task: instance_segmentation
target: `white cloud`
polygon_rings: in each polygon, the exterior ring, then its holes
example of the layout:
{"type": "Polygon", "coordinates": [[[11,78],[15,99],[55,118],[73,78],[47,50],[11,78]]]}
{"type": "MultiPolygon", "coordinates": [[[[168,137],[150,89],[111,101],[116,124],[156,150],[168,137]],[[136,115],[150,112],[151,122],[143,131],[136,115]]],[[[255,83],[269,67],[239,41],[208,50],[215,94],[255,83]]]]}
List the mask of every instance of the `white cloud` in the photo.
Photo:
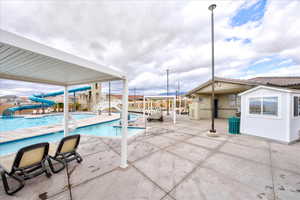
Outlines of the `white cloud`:
{"type": "Polygon", "coordinates": [[[278,67],[267,72],[261,73],[254,73],[246,74],[248,75],[241,77],[245,79],[256,77],[254,76],[300,76],[300,65],[291,65],[293,66],[282,67],[278,67]]]}
{"type": "Polygon", "coordinates": [[[279,63],[278,62],[278,66],[279,66],[292,63],[292,59],[286,59],[288,60],[284,60],[279,63]]]}
{"type": "Polygon", "coordinates": [[[260,59],[253,63],[253,65],[255,65],[261,63],[268,62],[272,60],[271,58],[263,58],[261,59],[260,59]]]}
{"type": "MultiPolygon", "coordinates": [[[[215,13],[215,54],[216,74],[220,76],[233,77],[243,77],[251,75],[257,75],[256,71],[246,69],[252,62],[267,62],[269,57],[279,56],[284,59],[289,59],[299,67],[300,61],[299,52],[300,40],[299,1],[268,1],[265,16],[259,21],[252,21],[237,27],[232,27],[230,22],[233,16],[242,8],[247,8],[253,5],[258,1],[168,1],[163,3],[159,1],[74,1],[0,1],[0,27],[2,28],[33,39],[45,44],[114,68],[127,71],[130,81],[130,87],[144,88],[146,92],[151,93],[155,91],[164,91],[166,82],[166,68],[171,69],[170,82],[174,90],[176,82],[180,78],[183,90],[191,89],[210,77],[211,57],[210,12],[207,8],[210,3],[217,2],[215,13]],[[225,41],[228,38],[238,38],[238,40],[225,41]],[[251,43],[244,43],[245,39],[250,39],[251,43]]],[[[282,69],[285,74],[287,69],[282,69]]],[[[119,88],[119,83],[114,86],[119,88]]],[[[17,83],[15,87],[19,87],[17,83]]]]}
{"type": "Polygon", "coordinates": [[[11,90],[0,90],[0,96],[9,95],[15,95],[16,94],[15,91],[11,90]]]}

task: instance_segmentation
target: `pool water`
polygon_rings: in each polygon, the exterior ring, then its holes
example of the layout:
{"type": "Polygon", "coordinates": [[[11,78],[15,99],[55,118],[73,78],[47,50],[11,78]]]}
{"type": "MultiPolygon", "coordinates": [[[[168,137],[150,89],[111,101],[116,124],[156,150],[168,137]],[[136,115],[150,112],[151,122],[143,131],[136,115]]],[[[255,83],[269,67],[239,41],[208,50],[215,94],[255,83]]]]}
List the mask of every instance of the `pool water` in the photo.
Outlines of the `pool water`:
{"type": "MultiPolygon", "coordinates": [[[[63,122],[63,116],[62,114],[58,114],[56,115],[52,115],[46,116],[39,118],[30,118],[32,119],[20,117],[10,118],[0,118],[0,132],[10,131],[25,128],[35,127],[38,126],[51,125],[58,124],[63,122]]],[[[88,118],[95,116],[94,114],[72,114],[72,117],[77,120],[88,118]]]]}
{"type": "MultiPolygon", "coordinates": [[[[46,135],[36,136],[35,137],[22,139],[8,142],[4,143],[0,143],[0,156],[8,154],[17,152],[20,148],[33,144],[43,142],[54,142],[59,141],[62,137],[63,139],[64,135],[63,132],[54,132],[56,133],[51,133],[46,135]]],[[[113,127],[120,124],[120,120],[113,120],[115,121],[106,122],[79,128],[69,133],[70,135],[74,134],[89,135],[97,136],[116,137],[120,137],[121,135],[121,128],[119,128],[113,127]]],[[[134,135],[142,131],[144,129],[139,128],[135,128],[129,127],[128,130],[128,136],[134,135]]],[[[131,120],[134,120],[136,117],[136,115],[131,115],[131,120]]]]}

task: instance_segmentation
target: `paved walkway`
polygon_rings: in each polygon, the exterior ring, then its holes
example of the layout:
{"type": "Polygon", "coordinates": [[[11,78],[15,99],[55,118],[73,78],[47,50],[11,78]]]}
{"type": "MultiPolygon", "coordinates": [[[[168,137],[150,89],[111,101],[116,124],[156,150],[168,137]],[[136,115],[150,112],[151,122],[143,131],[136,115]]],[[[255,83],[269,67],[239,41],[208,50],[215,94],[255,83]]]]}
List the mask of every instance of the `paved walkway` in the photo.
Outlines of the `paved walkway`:
{"type": "Polygon", "coordinates": [[[254,137],[241,135],[235,136],[226,134],[226,121],[217,120],[216,126],[220,133],[220,137],[212,138],[205,136],[209,126],[208,121],[193,121],[181,118],[175,126],[171,123],[152,123],[147,125],[151,127],[145,134],[130,141],[128,150],[129,167],[124,170],[119,168],[120,160],[120,141],[116,139],[106,139],[98,137],[83,136],[79,151],[83,156],[84,160],[81,164],[71,163],[69,169],[54,175],[49,179],[43,176],[27,181],[25,188],[12,197],[5,195],[2,187],[0,187],[0,200],[42,199],[61,200],[69,199],[80,200],[143,200],[175,200],[221,200],[253,200],[257,199],[300,200],[300,144],[288,145],[272,142],[254,137]]]}

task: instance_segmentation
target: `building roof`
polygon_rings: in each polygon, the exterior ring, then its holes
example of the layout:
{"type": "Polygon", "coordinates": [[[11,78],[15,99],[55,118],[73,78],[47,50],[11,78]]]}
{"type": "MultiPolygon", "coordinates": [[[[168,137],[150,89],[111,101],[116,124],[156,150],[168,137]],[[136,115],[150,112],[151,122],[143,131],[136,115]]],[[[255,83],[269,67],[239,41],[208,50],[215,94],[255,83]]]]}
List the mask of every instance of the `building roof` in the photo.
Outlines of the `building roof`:
{"type": "MultiPolygon", "coordinates": [[[[268,86],[283,87],[287,87],[300,86],[300,77],[259,77],[248,79],[233,79],[229,78],[215,77],[215,81],[217,82],[221,82],[237,84],[243,85],[256,86],[263,85],[268,86]]],[[[190,95],[207,86],[211,84],[212,80],[209,80],[188,92],[187,95],[190,95]]]]}
{"type": "MultiPolygon", "coordinates": [[[[247,85],[254,86],[259,85],[256,82],[248,80],[238,79],[225,78],[219,77],[215,77],[215,81],[218,82],[232,83],[234,84],[247,85]]],[[[188,92],[187,95],[190,95],[207,86],[211,84],[212,82],[212,80],[209,80],[207,81],[195,88],[188,92]]]]}
{"type": "Polygon", "coordinates": [[[295,93],[300,94],[300,90],[285,88],[279,87],[267,86],[262,85],[255,87],[251,89],[245,91],[237,95],[241,96],[257,90],[260,89],[265,89],[277,91],[282,92],[291,93],[295,93]]]}
{"type": "Polygon", "coordinates": [[[260,84],[266,85],[283,86],[281,87],[288,86],[296,86],[300,85],[300,78],[299,76],[296,76],[292,77],[256,77],[248,80],[256,82],[260,84]]]}
{"type": "Polygon", "coordinates": [[[126,77],[123,73],[99,64],[94,63],[89,61],[47,46],[14,34],[0,29],[0,78],[7,79],[33,82],[42,83],[65,86],[83,84],[94,82],[100,82],[104,81],[125,79],[126,77]]]}

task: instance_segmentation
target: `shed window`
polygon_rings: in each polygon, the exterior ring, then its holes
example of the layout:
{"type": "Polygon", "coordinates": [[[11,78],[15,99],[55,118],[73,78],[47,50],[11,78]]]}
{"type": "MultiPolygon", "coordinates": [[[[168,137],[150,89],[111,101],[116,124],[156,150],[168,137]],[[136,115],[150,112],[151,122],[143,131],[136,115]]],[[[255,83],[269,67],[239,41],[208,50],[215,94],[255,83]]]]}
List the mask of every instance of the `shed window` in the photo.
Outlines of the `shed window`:
{"type": "Polygon", "coordinates": [[[266,115],[276,115],[277,117],[278,111],[278,97],[264,97],[263,100],[263,114],[266,115]]]}
{"type": "Polygon", "coordinates": [[[249,113],[251,114],[264,115],[268,115],[277,116],[278,114],[278,97],[259,97],[255,98],[250,98],[249,101],[249,113]]]}
{"type": "Polygon", "coordinates": [[[298,96],[294,96],[294,115],[295,117],[300,116],[300,97],[298,96]]]}
{"type": "Polygon", "coordinates": [[[261,98],[250,98],[249,105],[249,113],[252,114],[261,114],[261,98]]]}

